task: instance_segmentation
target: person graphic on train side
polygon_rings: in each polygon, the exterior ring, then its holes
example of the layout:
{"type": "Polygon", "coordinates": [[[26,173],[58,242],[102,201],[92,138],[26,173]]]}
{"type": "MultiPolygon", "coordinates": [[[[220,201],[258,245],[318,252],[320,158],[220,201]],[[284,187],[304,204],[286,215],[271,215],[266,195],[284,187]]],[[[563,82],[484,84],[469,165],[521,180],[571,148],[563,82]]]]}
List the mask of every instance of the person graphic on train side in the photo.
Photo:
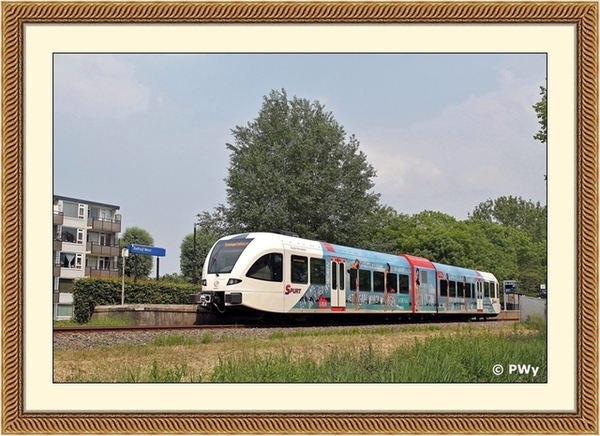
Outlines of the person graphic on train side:
{"type": "Polygon", "coordinates": [[[395,288],[389,283],[387,283],[386,286],[386,293],[387,295],[386,300],[386,304],[390,305],[392,312],[394,308],[396,302],[393,294],[397,293],[396,292],[395,288]]]}
{"type": "Polygon", "coordinates": [[[417,267],[415,274],[415,299],[414,303],[415,311],[418,311],[418,308],[420,304],[420,271],[417,267]]]}
{"type": "Polygon", "coordinates": [[[389,287],[388,280],[388,275],[390,272],[391,267],[390,267],[389,263],[386,263],[386,267],[384,273],[384,294],[383,303],[384,307],[383,310],[385,311],[387,310],[388,300],[388,291],[389,287]]]}
{"type": "Polygon", "coordinates": [[[356,271],[355,286],[355,288],[353,294],[354,310],[357,311],[359,310],[359,299],[358,295],[359,287],[359,273],[360,263],[358,259],[355,259],[352,265],[348,270],[348,273],[350,273],[352,269],[356,271]]]}

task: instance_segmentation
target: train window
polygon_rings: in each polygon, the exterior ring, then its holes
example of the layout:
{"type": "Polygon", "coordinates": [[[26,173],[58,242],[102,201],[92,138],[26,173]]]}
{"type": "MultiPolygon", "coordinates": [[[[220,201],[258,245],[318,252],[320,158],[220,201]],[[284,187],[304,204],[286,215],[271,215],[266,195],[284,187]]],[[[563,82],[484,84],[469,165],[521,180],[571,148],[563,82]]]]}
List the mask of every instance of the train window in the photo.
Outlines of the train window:
{"type": "Polygon", "coordinates": [[[399,277],[399,283],[398,292],[402,294],[409,294],[409,276],[404,274],[400,274],[399,277]]]}
{"type": "Polygon", "coordinates": [[[357,270],[353,269],[349,269],[350,281],[350,289],[351,291],[355,291],[356,289],[356,284],[357,270]]]}
{"type": "Polygon", "coordinates": [[[387,280],[388,286],[392,289],[388,289],[388,291],[393,293],[397,292],[398,288],[398,282],[397,284],[398,276],[398,275],[393,273],[389,273],[388,276],[387,280]]]}
{"type": "Polygon", "coordinates": [[[311,284],[324,285],[325,283],[325,259],[311,258],[310,261],[310,280],[311,284]]]}
{"type": "Polygon", "coordinates": [[[472,284],[470,283],[465,283],[465,288],[464,286],[465,294],[465,298],[472,298],[472,284]]]}
{"type": "Polygon", "coordinates": [[[239,257],[244,250],[250,243],[252,239],[237,240],[233,239],[231,240],[224,240],[217,242],[210,255],[210,259],[207,259],[208,263],[208,268],[207,273],[212,274],[227,273],[231,272],[239,257]]]}
{"type": "Polygon", "coordinates": [[[461,282],[457,282],[457,297],[462,298],[464,297],[464,284],[461,282]]]}
{"type": "Polygon", "coordinates": [[[276,253],[271,253],[263,256],[258,259],[247,272],[246,276],[254,279],[279,282],[282,282],[282,254],[276,253]]]}
{"type": "Polygon", "coordinates": [[[373,273],[373,291],[376,292],[384,292],[384,272],[376,271],[374,272],[373,273]]]}
{"type": "Polygon", "coordinates": [[[291,279],[292,283],[308,284],[308,259],[305,257],[293,255],[291,257],[291,279]]]}
{"type": "Polygon", "coordinates": [[[444,279],[440,280],[440,296],[444,296],[444,297],[448,295],[448,281],[444,279]]]}
{"type": "Polygon", "coordinates": [[[484,287],[484,297],[489,297],[490,295],[490,284],[489,282],[485,282],[484,287]]]}
{"type": "Polygon", "coordinates": [[[344,264],[342,263],[340,264],[339,265],[339,281],[340,279],[339,288],[340,290],[344,290],[345,288],[345,273],[344,264]]]}
{"type": "Polygon", "coordinates": [[[360,290],[363,291],[371,291],[372,287],[371,286],[371,271],[367,270],[359,270],[359,282],[360,290]]]}
{"type": "Polygon", "coordinates": [[[331,267],[331,289],[337,289],[337,281],[338,267],[338,263],[334,262],[332,262],[331,267]]]}
{"type": "Polygon", "coordinates": [[[450,281],[449,284],[449,295],[451,298],[456,297],[456,282],[454,281],[450,281]]]}

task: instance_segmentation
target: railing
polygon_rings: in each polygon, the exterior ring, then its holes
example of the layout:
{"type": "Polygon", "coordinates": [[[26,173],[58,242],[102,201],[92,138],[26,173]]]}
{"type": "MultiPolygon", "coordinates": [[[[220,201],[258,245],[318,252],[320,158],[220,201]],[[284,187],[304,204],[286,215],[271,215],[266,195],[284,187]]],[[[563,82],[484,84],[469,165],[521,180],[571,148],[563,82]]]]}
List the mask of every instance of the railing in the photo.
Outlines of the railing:
{"type": "Polygon", "coordinates": [[[87,226],[93,230],[102,231],[113,233],[117,233],[121,232],[121,215],[117,214],[113,219],[104,219],[97,217],[88,217],[87,226]]]}
{"type": "Polygon", "coordinates": [[[64,216],[63,212],[57,212],[55,211],[53,215],[53,225],[62,225],[64,222],[64,216]]]}
{"type": "Polygon", "coordinates": [[[97,243],[87,242],[86,247],[86,251],[91,254],[94,255],[111,257],[115,257],[119,255],[119,245],[104,245],[97,243]]]}
{"type": "Polygon", "coordinates": [[[53,251],[61,251],[62,249],[62,242],[64,242],[60,239],[54,239],[53,242],[53,251]]]}
{"type": "Polygon", "coordinates": [[[118,277],[118,270],[116,269],[101,269],[89,267],[86,267],[85,275],[89,277],[94,277],[107,278],[118,277]]]}

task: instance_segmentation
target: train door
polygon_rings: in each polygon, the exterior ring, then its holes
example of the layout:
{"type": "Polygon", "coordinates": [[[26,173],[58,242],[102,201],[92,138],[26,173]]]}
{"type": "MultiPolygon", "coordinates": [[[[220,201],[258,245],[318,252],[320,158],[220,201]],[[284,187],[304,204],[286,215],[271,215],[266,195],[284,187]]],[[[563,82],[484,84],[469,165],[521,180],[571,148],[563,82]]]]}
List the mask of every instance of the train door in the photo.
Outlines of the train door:
{"type": "Polygon", "coordinates": [[[484,285],[482,280],[477,280],[476,287],[477,308],[477,312],[483,312],[483,285],[484,285]]]}
{"type": "Polygon", "coordinates": [[[345,279],[346,281],[345,272],[346,272],[344,260],[338,258],[336,261],[332,261],[330,270],[331,296],[331,307],[339,309],[341,308],[345,308],[346,302],[345,279]]]}

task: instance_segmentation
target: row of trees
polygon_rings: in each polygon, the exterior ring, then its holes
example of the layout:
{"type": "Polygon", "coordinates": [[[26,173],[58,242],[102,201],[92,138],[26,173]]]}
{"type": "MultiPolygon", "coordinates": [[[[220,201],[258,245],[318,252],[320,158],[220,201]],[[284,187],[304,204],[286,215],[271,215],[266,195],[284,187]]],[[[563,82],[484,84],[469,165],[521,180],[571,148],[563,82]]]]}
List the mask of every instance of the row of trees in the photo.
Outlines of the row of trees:
{"type": "MultiPolygon", "coordinates": [[[[317,100],[313,102],[295,97],[288,98],[286,91],[271,91],[265,99],[257,117],[246,125],[232,129],[233,143],[225,145],[231,151],[227,190],[227,205],[219,204],[212,213],[205,211],[199,214],[195,259],[193,251],[193,235],[186,236],[181,244],[181,275],[191,281],[194,265],[201,266],[211,245],[222,235],[251,231],[289,230],[307,238],[391,253],[403,252],[423,256],[438,262],[459,265],[493,272],[500,279],[517,279],[522,292],[536,294],[540,284],[546,282],[546,207],[518,197],[503,197],[487,200],[478,205],[464,222],[439,212],[426,211],[412,216],[402,214],[390,207],[379,203],[379,194],[372,191],[376,171],[367,160],[356,137],[347,133],[317,100]]],[[[542,127],[534,138],[545,143],[545,88],[542,88],[542,102],[534,106],[542,127]]]]}
{"type": "MultiPolygon", "coordinates": [[[[233,144],[225,144],[231,153],[227,187],[227,205],[219,204],[212,213],[205,211],[198,215],[195,254],[193,234],[186,235],[181,243],[180,265],[181,273],[168,276],[169,280],[192,282],[195,268],[198,276],[209,249],[218,238],[227,234],[282,229],[297,233],[302,237],[390,253],[408,253],[425,257],[433,261],[490,271],[500,280],[517,280],[522,293],[536,294],[541,283],[546,283],[546,207],[518,197],[502,197],[481,202],[463,222],[439,212],[427,211],[408,216],[379,203],[379,194],[373,191],[376,170],[367,160],[356,137],[347,133],[317,100],[313,102],[295,97],[290,99],[283,91],[272,91],[265,99],[257,117],[246,125],[232,128],[233,144]]],[[[546,143],[546,90],[542,87],[542,101],[533,106],[542,128],[534,138],[546,143]]],[[[151,239],[140,240],[140,234],[134,242],[151,245],[151,239]]]]}

